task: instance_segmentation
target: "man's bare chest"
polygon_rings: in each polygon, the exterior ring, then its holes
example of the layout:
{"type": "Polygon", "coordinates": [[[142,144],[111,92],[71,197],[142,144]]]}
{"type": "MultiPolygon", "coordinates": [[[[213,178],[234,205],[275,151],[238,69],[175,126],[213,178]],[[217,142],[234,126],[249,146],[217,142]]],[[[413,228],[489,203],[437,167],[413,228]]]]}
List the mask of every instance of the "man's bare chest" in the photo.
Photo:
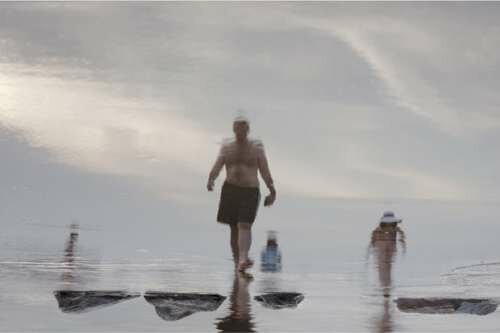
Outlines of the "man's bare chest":
{"type": "Polygon", "coordinates": [[[226,163],[230,166],[235,165],[243,165],[251,167],[257,166],[257,154],[254,148],[248,147],[231,147],[227,149],[225,156],[226,163]]]}

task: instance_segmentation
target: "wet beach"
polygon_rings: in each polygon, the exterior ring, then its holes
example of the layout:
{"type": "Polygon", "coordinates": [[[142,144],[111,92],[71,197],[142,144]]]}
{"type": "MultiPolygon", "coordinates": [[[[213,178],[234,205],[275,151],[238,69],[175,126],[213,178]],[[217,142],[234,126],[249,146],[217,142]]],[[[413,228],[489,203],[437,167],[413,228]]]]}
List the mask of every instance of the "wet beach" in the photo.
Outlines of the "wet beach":
{"type": "MultiPolygon", "coordinates": [[[[1,2],[0,15],[0,332],[500,332],[500,241],[500,153],[500,80],[499,3],[462,2],[146,2],[142,3],[86,2],[1,2]],[[256,262],[246,275],[235,271],[228,227],[216,222],[222,184],[227,173],[243,187],[227,195],[228,220],[254,220],[250,257],[256,262]],[[379,225],[379,218],[388,210],[404,220],[399,225],[379,225]],[[274,200],[274,185],[278,194],[273,207],[262,207],[274,200]],[[236,210],[232,198],[241,197],[236,210]],[[239,134],[239,144],[228,145],[239,134]]],[[[248,240],[249,229],[242,228],[241,239],[248,240]]],[[[243,267],[252,262],[243,257],[243,267]]]]}
{"type": "Polygon", "coordinates": [[[303,331],[314,332],[342,331],[351,332],[496,331],[500,319],[499,311],[484,315],[456,313],[434,314],[406,313],[398,309],[395,301],[401,297],[426,298],[474,298],[499,299],[500,270],[496,255],[499,246],[494,237],[500,229],[493,216],[499,216],[497,207],[478,205],[455,205],[427,202],[412,202],[390,205],[405,219],[400,226],[405,233],[406,253],[399,242],[395,247],[383,245],[370,246],[372,231],[378,226],[377,215],[384,204],[355,201],[331,202],[327,200],[298,200],[291,197],[283,199],[280,217],[271,210],[265,212],[256,224],[252,255],[256,262],[250,277],[235,273],[228,245],[228,229],[209,220],[202,223],[196,233],[192,232],[193,223],[211,209],[210,205],[200,204],[197,215],[187,217],[173,229],[144,221],[142,226],[121,235],[119,227],[94,229],[83,222],[46,226],[38,224],[14,224],[2,235],[1,280],[1,331],[145,331],[228,332],[232,331],[273,332],[303,331]],[[205,305],[177,318],[168,301],[163,315],[143,297],[150,293],[163,293],[215,295],[222,296],[213,307],[205,305]],[[132,297],[107,304],[95,305],[75,311],[59,308],[55,295],[57,291],[124,293],[132,297]],[[281,268],[275,271],[261,269],[259,258],[266,243],[266,232],[270,226],[277,231],[277,241],[282,257],[281,268]],[[296,306],[272,308],[255,299],[269,293],[297,293],[304,297],[296,306]],[[308,211],[322,212],[317,217],[311,216],[308,211]],[[281,217],[285,211],[289,219],[281,217]],[[329,219],[319,218],[329,214],[329,219]]]}

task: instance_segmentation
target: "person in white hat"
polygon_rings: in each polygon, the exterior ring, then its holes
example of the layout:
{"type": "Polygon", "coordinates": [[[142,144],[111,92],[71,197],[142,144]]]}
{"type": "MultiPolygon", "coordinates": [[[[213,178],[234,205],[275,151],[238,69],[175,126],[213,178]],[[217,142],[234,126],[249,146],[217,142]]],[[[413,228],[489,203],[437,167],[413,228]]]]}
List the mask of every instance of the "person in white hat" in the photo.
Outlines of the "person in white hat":
{"type": "Polygon", "coordinates": [[[402,221],[402,219],[396,218],[394,213],[391,211],[387,211],[383,213],[383,215],[380,220],[380,223],[385,223],[394,224],[401,223],[402,221]]]}
{"type": "Polygon", "coordinates": [[[376,259],[376,265],[379,276],[380,285],[383,289],[384,295],[386,297],[390,296],[390,291],[392,284],[392,265],[394,261],[397,250],[397,245],[398,241],[402,245],[403,255],[406,251],[406,237],[402,229],[397,225],[402,222],[402,219],[396,217],[394,213],[390,211],[386,211],[381,218],[377,227],[372,233],[369,250],[373,253],[376,259]]]}
{"type": "Polygon", "coordinates": [[[403,246],[405,243],[405,235],[401,228],[397,225],[402,222],[402,218],[397,218],[392,211],[385,211],[379,221],[379,225],[372,233],[372,244],[377,240],[387,240],[396,241],[398,235],[400,235],[399,239],[403,246]]]}

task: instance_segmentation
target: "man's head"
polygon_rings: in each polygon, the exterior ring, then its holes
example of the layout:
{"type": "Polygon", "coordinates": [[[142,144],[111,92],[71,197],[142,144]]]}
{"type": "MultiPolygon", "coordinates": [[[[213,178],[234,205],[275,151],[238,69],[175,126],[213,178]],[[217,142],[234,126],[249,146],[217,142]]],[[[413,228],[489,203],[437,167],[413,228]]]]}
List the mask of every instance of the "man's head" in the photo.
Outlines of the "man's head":
{"type": "Polygon", "coordinates": [[[237,141],[241,142],[246,140],[249,132],[249,122],[247,118],[240,116],[239,116],[234,119],[233,124],[233,131],[235,135],[237,141]]]}
{"type": "Polygon", "coordinates": [[[379,225],[381,229],[388,231],[392,231],[397,229],[398,225],[398,223],[396,222],[380,222],[379,225]]]}

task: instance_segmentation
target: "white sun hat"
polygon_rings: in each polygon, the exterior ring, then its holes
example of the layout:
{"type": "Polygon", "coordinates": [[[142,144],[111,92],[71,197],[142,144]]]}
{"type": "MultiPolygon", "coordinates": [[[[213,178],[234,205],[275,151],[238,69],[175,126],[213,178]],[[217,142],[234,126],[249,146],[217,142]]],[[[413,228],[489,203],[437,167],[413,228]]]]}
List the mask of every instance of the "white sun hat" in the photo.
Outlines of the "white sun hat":
{"type": "Polygon", "coordinates": [[[394,213],[391,211],[385,211],[383,215],[380,220],[380,223],[398,223],[402,222],[402,219],[396,218],[394,213]]]}

